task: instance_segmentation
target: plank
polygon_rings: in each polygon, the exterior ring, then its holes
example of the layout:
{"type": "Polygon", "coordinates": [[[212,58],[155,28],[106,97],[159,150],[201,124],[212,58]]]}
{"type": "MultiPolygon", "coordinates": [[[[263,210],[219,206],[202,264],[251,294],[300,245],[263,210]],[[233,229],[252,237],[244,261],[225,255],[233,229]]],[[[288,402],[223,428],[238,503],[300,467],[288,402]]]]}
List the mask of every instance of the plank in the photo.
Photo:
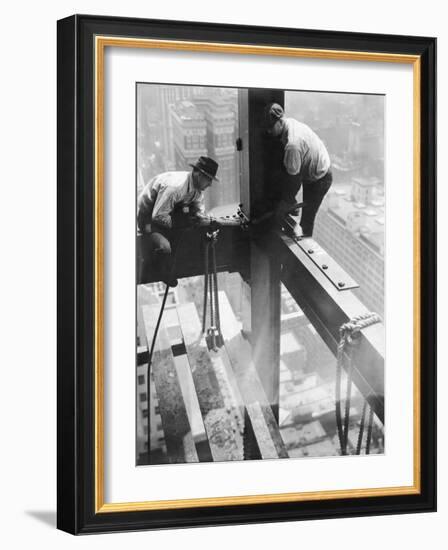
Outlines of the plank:
{"type": "Polygon", "coordinates": [[[244,460],[242,429],[238,422],[239,416],[238,404],[235,399],[233,390],[225,375],[221,357],[213,352],[209,352],[196,308],[193,302],[177,306],[177,311],[197,396],[213,459],[215,461],[244,460]]]}
{"type": "Polygon", "coordinates": [[[264,416],[260,403],[254,402],[247,405],[247,409],[257,441],[260,453],[262,459],[278,458],[278,454],[275,443],[272,439],[270,430],[264,416]]]}
{"type": "MultiPolygon", "coordinates": [[[[176,357],[175,358],[176,369],[185,405],[191,428],[192,434],[198,453],[200,460],[202,460],[201,453],[199,453],[199,448],[203,448],[205,446],[197,447],[203,442],[208,444],[208,439],[203,422],[191,372],[187,356],[183,354],[176,357]]],[[[212,453],[208,452],[209,456],[212,453]]],[[[209,461],[212,460],[210,456],[209,461]]]]}
{"type": "MultiPolygon", "coordinates": [[[[155,345],[151,369],[154,375],[154,381],[159,402],[159,406],[165,438],[169,460],[173,463],[198,462],[198,458],[186,410],[166,328],[162,319],[155,345]]],[[[159,307],[146,305],[142,307],[142,314],[148,343],[152,340],[159,313],[159,307]]]]}
{"type": "Polygon", "coordinates": [[[139,345],[142,346],[146,345],[146,336],[144,324],[143,320],[142,307],[146,305],[154,305],[160,303],[159,298],[151,290],[148,285],[137,285],[137,334],[139,341],[139,345]]]}
{"type": "Polygon", "coordinates": [[[242,337],[241,332],[225,292],[219,291],[219,301],[221,316],[221,327],[228,356],[251,422],[260,451],[264,458],[287,458],[288,454],[280,433],[278,425],[269,402],[264,391],[253,362],[250,344],[242,337]],[[264,418],[265,430],[256,429],[264,418]],[[262,414],[262,419],[259,415],[260,410],[262,414]],[[265,438],[268,432],[269,437],[265,438]]]}

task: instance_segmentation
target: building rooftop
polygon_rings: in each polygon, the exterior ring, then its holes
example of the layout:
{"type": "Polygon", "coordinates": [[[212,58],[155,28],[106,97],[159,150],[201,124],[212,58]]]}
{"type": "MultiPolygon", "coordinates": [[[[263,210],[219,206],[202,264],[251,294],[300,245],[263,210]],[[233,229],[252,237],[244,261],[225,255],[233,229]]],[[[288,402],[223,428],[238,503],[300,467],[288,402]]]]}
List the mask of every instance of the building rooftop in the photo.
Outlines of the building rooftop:
{"type": "MultiPolygon", "coordinates": [[[[369,246],[377,253],[383,254],[385,218],[384,213],[384,197],[379,189],[374,199],[367,205],[353,200],[351,191],[352,187],[350,184],[340,184],[334,186],[326,198],[324,206],[333,218],[335,218],[363,242],[369,246]]],[[[369,181],[368,186],[379,184],[372,183],[372,180],[380,181],[376,178],[362,179],[363,182],[369,181]]],[[[359,178],[352,180],[357,183],[360,179],[359,178]]]]}
{"type": "Polygon", "coordinates": [[[353,183],[357,184],[363,187],[373,187],[378,186],[381,182],[380,178],[374,177],[357,177],[352,179],[353,183]]]}
{"type": "Polygon", "coordinates": [[[185,121],[190,120],[203,121],[205,120],[204,116],[197,108],[193,102],[185,100],[176,104],[172,108],[173,111],[181,120],[185,121]]]}

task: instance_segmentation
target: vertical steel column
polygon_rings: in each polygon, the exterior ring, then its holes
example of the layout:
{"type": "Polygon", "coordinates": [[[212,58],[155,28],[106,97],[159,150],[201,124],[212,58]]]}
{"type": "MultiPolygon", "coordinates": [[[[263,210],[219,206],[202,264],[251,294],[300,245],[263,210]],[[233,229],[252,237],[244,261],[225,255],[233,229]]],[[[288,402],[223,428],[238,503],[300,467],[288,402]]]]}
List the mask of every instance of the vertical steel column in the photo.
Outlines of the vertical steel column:
{"type": "MultiPolygon", "coordinates": [[[[270,258],[256,243],[252,241],[250,255],[250,284],[251,288],[250,321],[250,333],[254,362],[264,389],[275,416],[278,422],[280,339],[280,263],[270,258]]],[[[274,102],[284,105],[284,92],[280,90],[260,89],[240,91],[239,97],[240,151],[239,155],[240,165],[241,201],[244,212],[250,216],[260,204],[267,203],[276,193],[275,184],[278,180],[274,175],[280,168],[281,157],[279,147],[267,137],[263,127],[264,110],[267,104],[274,102]]],[[[259,239],[263,240],[264,236],[260,234],[259,239]]]]}

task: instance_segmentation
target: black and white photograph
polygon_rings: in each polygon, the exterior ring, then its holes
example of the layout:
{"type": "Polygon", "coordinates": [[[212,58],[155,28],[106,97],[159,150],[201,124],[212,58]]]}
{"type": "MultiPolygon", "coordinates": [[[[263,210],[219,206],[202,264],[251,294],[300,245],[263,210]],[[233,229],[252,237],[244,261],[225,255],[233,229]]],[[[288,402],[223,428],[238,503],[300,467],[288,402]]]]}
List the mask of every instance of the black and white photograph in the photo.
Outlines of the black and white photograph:
{"type": "Polygon", "coordinates": [[[385,155],[385,95],[323,91],[220,87],[137,82],[135,91],[136,175],[135,183],[136,295],[135,461],[137,466],[251,460],[333,458],[349,455],[383,455],[386,451],[385,400],[385,218],[386,206],[385,155]]]}

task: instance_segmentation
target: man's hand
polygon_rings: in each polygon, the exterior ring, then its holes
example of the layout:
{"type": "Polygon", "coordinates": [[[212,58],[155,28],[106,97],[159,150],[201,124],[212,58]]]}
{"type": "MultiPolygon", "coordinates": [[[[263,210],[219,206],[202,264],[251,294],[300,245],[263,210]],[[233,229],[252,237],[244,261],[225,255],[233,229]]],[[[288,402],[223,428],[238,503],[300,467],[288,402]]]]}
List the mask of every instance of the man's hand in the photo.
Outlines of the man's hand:
{"type": "Polygon", "coordinates": [[[275,215],[278,220],[282,220],[289,214],[294,216],[298,216],[301,208],[303,207],[304,203],[299,203],[295,202],[291,203],[284,200],[281,200],[276,207],[275,211],[275,215]]]}
{"type": "Polygon", "coordinates": [[[280,200],[280,201],[277,205],[274,213],[277,220],[283,220],[285,216],[289,213],[290,210],[292,205],[284,200],[280,200]]]}

